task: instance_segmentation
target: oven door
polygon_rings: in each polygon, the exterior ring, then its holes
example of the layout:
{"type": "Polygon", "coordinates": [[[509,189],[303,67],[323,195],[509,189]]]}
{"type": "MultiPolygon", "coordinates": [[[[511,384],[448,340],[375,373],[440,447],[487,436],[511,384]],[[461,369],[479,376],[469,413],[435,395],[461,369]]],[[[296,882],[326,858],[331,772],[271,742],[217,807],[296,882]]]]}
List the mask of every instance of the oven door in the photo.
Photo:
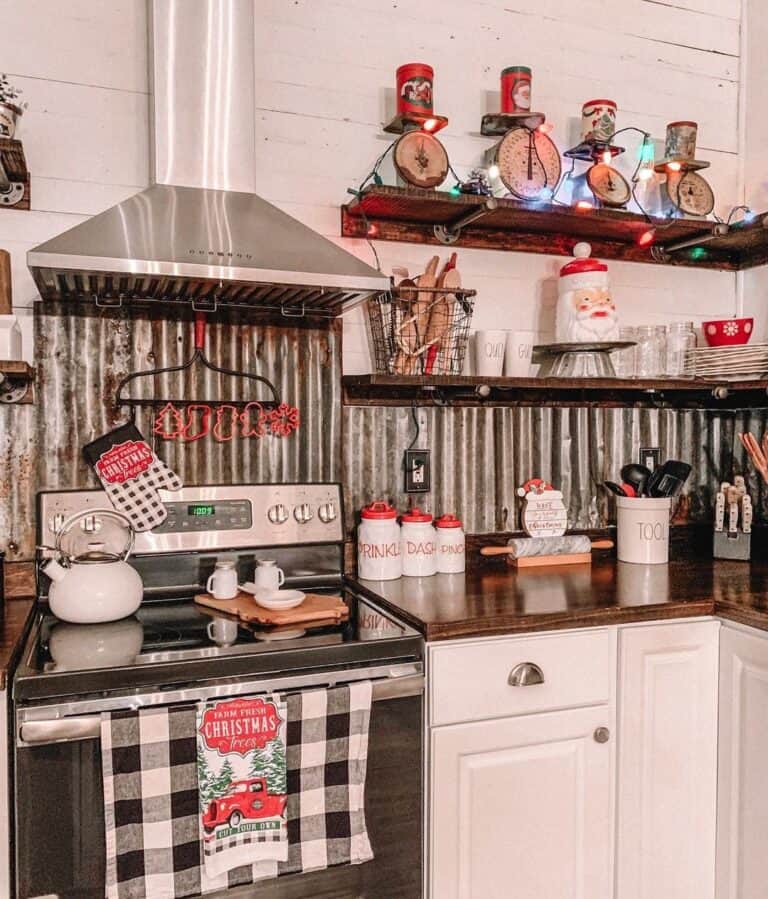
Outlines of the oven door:
{"type": "Polygon", "coordinates": [[[357,899],[362,896],[384,899],[417,899],[422,896],[422,740],[424,683],[421,664],[345,671],[330,679],[328,673],[268,682],[260,681],[150,695],[77,701],[64,706],[18,708],[16,715],[15,766],[15,878],[17,899],[56,896],[60,899],[103,899],[105,874],[105,843],[99,731],[99,711],[236,695],[250,695],[273,690],[289,691],[368,678],[374,683],[365,798],[366,819],[375,859],[362,865],[338,867],[308,874],[291,875],[225,892],[228,897],[240,895],[265,899],[357,899]]]}

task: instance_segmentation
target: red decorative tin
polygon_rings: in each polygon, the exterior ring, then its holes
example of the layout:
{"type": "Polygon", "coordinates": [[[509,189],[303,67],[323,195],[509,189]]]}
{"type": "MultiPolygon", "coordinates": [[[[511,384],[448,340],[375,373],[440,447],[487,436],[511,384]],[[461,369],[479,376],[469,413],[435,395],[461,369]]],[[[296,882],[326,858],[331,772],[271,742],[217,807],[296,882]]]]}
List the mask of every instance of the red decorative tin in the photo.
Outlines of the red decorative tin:
{"type": "Polygon", "coordinates": [[[397,70],[396,76],[397,88],[397,109],[398,115],[405,117],[413,115],[419,116],[432,115],[433,109],[433,86],[434,72],[431,66],[421,63],[409,63],[400,66],[397,70]]]}
{"type": "Polygon", "coordinates": [[[531,89],[532,73],[530,68],[525,66],[511,66],[502,70],[501,77],[501,113],[508,114],[525,113],[531,111],[531,89]]]}

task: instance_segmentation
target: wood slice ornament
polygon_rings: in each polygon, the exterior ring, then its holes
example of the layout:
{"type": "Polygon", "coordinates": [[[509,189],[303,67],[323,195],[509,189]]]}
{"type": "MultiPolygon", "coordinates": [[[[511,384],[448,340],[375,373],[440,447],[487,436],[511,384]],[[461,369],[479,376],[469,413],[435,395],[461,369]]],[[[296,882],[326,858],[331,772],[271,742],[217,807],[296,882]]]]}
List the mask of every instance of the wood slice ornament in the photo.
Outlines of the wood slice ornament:
{"type": "Polygon", "coordinates": [[[449,169],[448,155],[444,147],[435,136],[418,128],[406,132],[398,140],[395,145],[393,157],[396,170],[402,179],[413,186],[423,189],[433,188],[441,184],[447,176],[449,169]]]}
{"type": "Polygon", "coordinates": [[[557,490],[550,484],[539,478],[535,478],[528,481],[518,489],[517,494],[523,499],[522,524],[524,531],[531,537],[558,537],[564,535],[567,528],[567,511],[563,502],[563,495],[561,491],[557,490]]]}

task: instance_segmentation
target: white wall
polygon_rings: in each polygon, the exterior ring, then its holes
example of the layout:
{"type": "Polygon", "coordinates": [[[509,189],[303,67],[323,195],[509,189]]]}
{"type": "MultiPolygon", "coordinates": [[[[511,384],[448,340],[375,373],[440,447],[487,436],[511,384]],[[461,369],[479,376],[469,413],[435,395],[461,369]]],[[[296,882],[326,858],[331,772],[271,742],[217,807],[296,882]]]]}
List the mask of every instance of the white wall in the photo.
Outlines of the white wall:
{"type": "MultiPolygon", "coordinates": [[[[573,144],[582,102],[597,96],[615,97],[619,105],[619,126],[634,124],[663,139],[666,122],[687,117],[700,121],[699,155],[713,163],[707,174],[716,189],[721,212],[740,202],[738,114],[740,31],[740,0],[535,0],[321,0],[257,0],[257,191],[333,239],[339,234],[339,204],[349,186],[356,186],[391,139],[380,130],[393,113],[395,68],[405,61],[426,61],[435,67],[435,110],[452,119],[441,137],[460,175],[479,163],[491,141],[479,135],[480,117],[487,111],[497,111],[499,72],[507,64],[528,64],[534,68],[533,103],[555,124],[554,137],[563,150],[573,144]]],[[[480,291],[473,327],[551,327],[556,272],[563,259],[466,249],[459,254],[465,284],[480,291]]],[[[625,323],[661,323],[677,318],[700,320],[734,312],[735,277],[727,274],[613,263],[611,268],[615,294],[625,323]]],[[[370,371],[362,315],[352,312],[345,321],[345,371],[370,371]]],[[[432,248],[377,242],[384,270],[404,264],[415,274],[431,254],[432,248]]],[[[364,242],[347,242],[351,249],[369,261],[372,257],[364,242]]],[[[620,164],[630,173],[635,163],[628,152],[620,164]]]]}
{"type": "Polygon", "coordinates": [[[12,83],[22,89],[29,108],[21,120],[17,135],[23,142],[31,179],[32,211],[0,210],[0,246],[12,253],[14,306],[22,319],[25,341],[25,356],[33,362],[30,308],[37,292],[25,263],[26,250],[134,193],[148,184],[149,156],[146,0],[110,0],[106,3],[95,3],[90,0],[0,0],[3,46],[1,65],[12,83]]]}
{"type": "MultiPolygon", "coordinates": [[[[572,145],[582,101],[605,94],[619,101],[619,125],[637,124],[662,139],[667,121],[688,117],[700,121],[700,155],[713,163],[708,175],[717,190],[720,212],[740,201],[738,110],[740,51],[740,0],[535,0],[257,0],[257,191],[339,243],[339,206],[348,187],[357,185],[390,139],[380,129],[394,109],[394,69],[404,61],[425,60],[436,68],[436,110],[452,119],[442,138],[460,175],[468,172],[491,142],[478,134],[481,114],[498,109],[498,72],[507,64],[530,64],[534,70],[534,103],[555,125],[554,137],[562,148],[572,145]]],[[[30,105],[19,129],[32,175],[32,212],[0,210],[0,244],[13,253],[15,304],[28,309],[36,294],[24,260],[27,249],[146,186],[149,176],[146,13],[145,0],[69,0],[0,0],[0,16],[6,36],[2,65],[30,105]]],[[[479,291],[474,327],[546,328],[551,324],[556,272],[563,259],[473,250],[459,253],[465,284],[479,291]]],[[[736,300],[733,275],[616,263],[611,265],[615,294],[628,324],[731,314],[736,300]]],[[[358,312],[345,320],[345,369],[350,372],[368,369],[364,324],[358,312]]],[[[427,247],[377,243],[385,271],[398,264],[417,272],[431,252],[427,247]]],[[[348,241],[349,249],[371,260],[366,243],[348,241]]],[[[27,356],[33,359],[29,327],[25,327],[27,356]]],[[[621,164],[627,169],[633,165],[629,152],[621,164]]]]}

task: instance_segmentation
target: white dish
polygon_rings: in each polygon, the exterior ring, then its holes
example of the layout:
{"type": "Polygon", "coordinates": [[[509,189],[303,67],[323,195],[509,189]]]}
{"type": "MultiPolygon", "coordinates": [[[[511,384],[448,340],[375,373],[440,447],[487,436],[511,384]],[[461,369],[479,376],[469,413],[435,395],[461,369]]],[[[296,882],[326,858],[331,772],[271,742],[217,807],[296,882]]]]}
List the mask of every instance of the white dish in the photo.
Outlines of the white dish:
{"type": "Polygon", "coordinates": [[[275,611],[285,611],[299,606],[304,602],[306,595],[304,592],[297,590],[280,590],[268,592],[257,590],[253,595],[256,603],[264,608],[275,611]]]}

